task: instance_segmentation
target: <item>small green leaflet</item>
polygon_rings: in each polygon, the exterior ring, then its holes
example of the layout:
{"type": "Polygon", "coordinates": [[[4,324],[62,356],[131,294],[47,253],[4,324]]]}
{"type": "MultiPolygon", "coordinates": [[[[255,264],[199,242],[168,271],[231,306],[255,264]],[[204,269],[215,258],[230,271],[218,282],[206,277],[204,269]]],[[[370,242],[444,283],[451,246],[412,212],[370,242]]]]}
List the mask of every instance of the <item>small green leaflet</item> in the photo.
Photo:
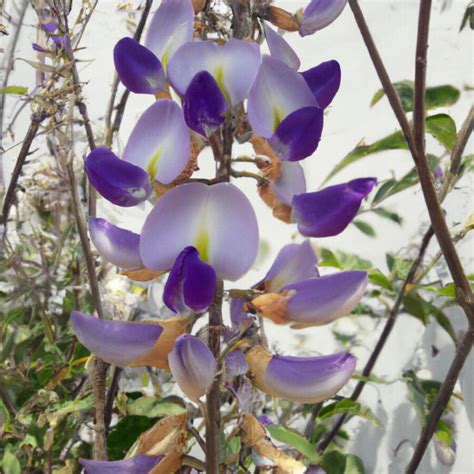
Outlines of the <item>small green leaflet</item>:
{"type": "Polygon", "coordinates": [[[23,86],[9,86],[1,88],[0,89],[0,94],[9,94],[24,95],[28,92],[28,88],[23,86]]]}
{"type": "Polygon", "coordinates": [[[356,226],[361,232],[370,237],[375,237],[376,233],[374,229],[371,225],[364,221],[359,220],[355,220],[351,223],[356,226]]]}
{"type": "Polygon", "coordinates": [[[145,416],[151,418],[155,418],[173,415],[178,415],[183,413],[187,410],[180,405],[169,401],[165,401],[151,397],[142,397],[134,401],[126,407],[128,414],[138,416],[145,416]]]}
{"type": "Polygon", "coordinates": [[[449,115],[445,114],[436,114],[426,118],[426,129],[428,133],[429,133],[441,143],[449,150],[452,150],[455,144],[456,140],[456,126],[454,121],[449,115]]]}
{"type": "Polygon", "coordinates": [[[382,424],[379,420],[368,407],[362,407],[362,405],[349,399],[345,399],[332,403],[322,408],[318,416],[319,419],[324,419],[340,414],[345,414],[357,416],[365,418],[379,426],[382,426],[382,424]]]}
{"type": "Polygon", "coordinates": [[[358,456],[351,454],[346,455],[341,452],[333,450],[324,454],[321,465],[327,474],[365,474],[365,470],[362,461],[358,456]]]}
{"type": "Polygon", "coordinates": [[[369,273],[369,281],[374,284],[386,289],[390,291],[393,291],[393,287],[390,281],[384,274],[377,270],[376,270],[369,273]]]}

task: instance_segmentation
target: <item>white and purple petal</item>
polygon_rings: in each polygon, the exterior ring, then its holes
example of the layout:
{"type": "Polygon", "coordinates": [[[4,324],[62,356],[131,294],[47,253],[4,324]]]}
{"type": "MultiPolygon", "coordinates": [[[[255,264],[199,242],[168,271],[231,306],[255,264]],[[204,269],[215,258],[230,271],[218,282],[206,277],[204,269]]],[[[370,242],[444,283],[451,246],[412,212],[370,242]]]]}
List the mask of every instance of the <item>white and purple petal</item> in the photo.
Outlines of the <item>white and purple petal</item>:
{"type": "Polygon", "coordinates": [[[180,46],[192,40],[194,23],[194,12],[191,0],[163,0],[153,17],[146,36],[145,42],[145,46],[153,52],[161,61],[165,69],[169,60],[180,46]]]}
{"type": "Polygon", "coordinates": [[[123,154],[123,160],[134,164],[147,171],[152,180],[156,180],[164,184],[168,184],[178,177],[187,165],[190,155],[190,139],[189,134],[182,111],[176,102],[169,99],[161,99],[152,104],[140,117],[129,138],[123,154]]]}
{"type": "Polygon", "coordinates": [[[305,9],[300,23],[299,32],[301,36],[311,35],[317,31],[324,28],[333,22],[342,12],[348,0],[312,0],[305,9]]]}
{"type": "Polygon", "coordinates": [[[88,178],[94,188],[105,198],[114,204],[124,207],[129,207],[134,206],[144,201],[152,192],[149,175],[140,167],[119,158],[111,151],[106,148],[99,147],[92,151],[87,157],[85,161],[85,170],[88,178]]]}
{"type": "Polygon", "coordinates": [[[147,48],[141,45],[133,39],[127,37],[121,39],[116,45],[114,49],[114,61],[117,74],[124,86],[132,92],[140,94],[154,94],[160,91],[166,90],[166,80],[160,60],[147,48]]]}
{"type": "Polygon", "coordinates": [[[294,196],[292,204],[292,217],[297,223],[299,232],[306,236],[315,237],[325,237],[337,235],[344,230],[356,215],[361,205],[362,201],[370,192],[376,184],[377,180],[374,178],[359,178],[346,183],[327,187],[320,191],[298,195],[294,196]]]}
{"type": "Polygon", "coordinates": [[[280,292],[286,286],[303,280],[307,280],[318,277],[319,273],[316,267],[318,259],[310,243],[307,240],[300,244],[288,244],[281,249],[263,280],[264,285],[266,292],[280,292]]]}
{"type": "Polygon", "coordinates": [[[294,70],[298,70],[300,66],[300,61],[296,53],[280,34],[276,33],[266,22],[264,26],[266,40],[270,51],[271,56],[282,61],[294,70]]]}
{"type": "Polygon", "coordinates": [[[299,162],[283,161],[280,163],[281,167],[281,173],[279,178],[270,184],[272,190],[276,197],[282,202],[290,206],[295,195],[303,194],[306,193],[306,181],[304,171],[299,162]]]}
{"type": "Polygon", "coordinates": [[[133,232],[120,228],[101,218],[90,218],[88,224],[90,237],[100,255],[107,261],[125,270],[136,270],[144,267],[139,252],[139,244],[140,236],[133,232]]]}
{"type": "Polygon", "coordinates": [[[301,108],[294,111],[287,116],[282,120],[269,140],[269,143],[273,149],[283,161],[299,161],[311,155],[317,148],[321,137],[323,126],[323,110],[315,106],[301,108]]]}
{"type": "Polygon", "coordinates": [[[176,341],[173,349],[168,357],[169,364],[171,372],[182,391],[193,401],[196,402],[205,394],[212,383],[216,374],[217,367],[217,363],[209,347],[197,337],[190,335],[182,335],[176,341]]]}
{"type": "Polygon", "coordinates": [[[147,267],[156,270],[166,270],[170,268],[181,251],[186,247],[191,246],[196,248],[202,260],[212,266],[220,279],[236,280],[249,270],[256,257],[258,249],[258,226],[255,214],[249,201],[241,191],[230,183],[220,183],[210,186],[200,183],[188,183],[176,187],[168,192],[158,201],[146,220],[141,234],[140,251],[143,262],[147,267]],[[240,249],[237,253],[229,249],[240,249]]]}
{"type": "Polygon", "coordinates": [[[176,313],[184,314],[190,311],[201,312],[205,312],[214,299],[216,287],[216,275],[214,269],[200,259],[198,251],[193,247],[186,247],[178,256],[171,270],[164,288],[163,301],[170,309],[176,313]]]}
{"type": "Polygon", "coordinates": [[[227,100],[233,105],[240,103],[246,98],[255,77],[261,61],[260,52],[257,43],[249,42],[232,38],[224,44],[220,45],[213,41],[195,41],[187,43],[179,48],[169,62],[167,72],[169,80],[173,87],[179,94],[183,95],[196,74],[205,70],[213,76],[227,100]]]}
{"type": "Polygon", "coordinates": [[[201,71],[195,75],[188,87],[184,96],[182,105],[185,120],[189,128],[204,136],[208,136],[218,128],[224,122],[224,114],[227,109],[227,105],[226,100],[216,81],[212,75],[206,71],[201,71]]]}
{"type": "Polygon", "coordinates": [[[295,282],[283,287],[282,292],[288,292],[291,296],[287,302],[285,320],[299,327],[323,325],[331,322],[350,313],[359,302],[365,293],[368,283],[367,271],[345,271],[315,278],[295,282]]]}
{"type": "Polygon", "coordinates": [[[99,461],[80,459],[79,462],[85,470],[85,474],[148,474],[162,459],[164,455],[155,456],[151,456],[140,454],[131,458],[117,461],[99,461]]]}
{"type": "Polygon", "coordinates": [[[317,103],[308,85],[302,76],[283,62],[270,56],[265,55],[249,93],[248,102],[248,117],[254,132],[259,135],[268,138],[272,136],[280,124],[288,115],[297,110],[306,107],[316,107],[317,103]]]}
{"type": "Polygon", "coordinates": [[[248,371],[249,367],[243,353],[239,348],[228,353],[225,359],[225,372],[228,377],[235,377],[240,375],[244,375],[248,371]]]}
{"type": "Polygon", "coordinates": [[[350,378],[356,366],[356,358],[349,353],[338,353],[325,356],[307,357],[299,357],[272,355],[260,346],[256,346],[246,353],[246,358],[254,377],[254,382],[259,389],[272,396],[302,403],[319,403],[332,397],[345,385],[350,378]]]}
{"type": "Polygon", "coordinates": [[[332,101],[339,89],[341,81],[341,69],[339,63],[335,60],[329,60],[301,73],[311,90],[319,106],[324,110],[332,101]]]}
{"type": "Polygon", "coordinates": [[[87,315],[78,311],[71,312],[71,322],[74,332],[81,343],[92,353],[106,362],[119,367],[126,367],[142,357],[152,350],[155,344],[160,337],[163,331],[163,327],[158,324],[99,319],[93,316],[87,315]]]}

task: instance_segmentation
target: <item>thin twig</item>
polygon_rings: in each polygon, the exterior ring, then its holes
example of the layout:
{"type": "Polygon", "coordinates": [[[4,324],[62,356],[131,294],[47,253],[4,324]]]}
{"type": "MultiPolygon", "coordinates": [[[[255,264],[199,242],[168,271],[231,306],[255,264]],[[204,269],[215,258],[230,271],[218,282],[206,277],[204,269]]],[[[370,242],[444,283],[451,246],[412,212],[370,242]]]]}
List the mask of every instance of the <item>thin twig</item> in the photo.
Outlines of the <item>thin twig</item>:
{"type": "Polygon", "coordinates": [[[436,429],[438,423],[448,404],[460,373],[471,351],[474,340],[474,328],[472,325],[464,335],[458,348],[454,359],[442,384],[431,409],[428,419],[422,430],[414,452],[409,464],[406,470],[406,474],[414,474],[419,464],[436,429]]]}
{"type": "MultiPolygon", "coordinates": [[[[389,314],[381,334],[373,351],[362,372],[362,376],[366,379],[369,377],[394,327],[404,298],[408,287],[413,283],[417,271],[421,264],[430,241],[434,234],[431,226],[424,235],[416,258],[413,262],[407,275],[400,289],[396,300],[389,314]]],[[[335,437],[347,418],[346,413],[339,417],[331,430],[322,441],[318,447],[319,452],[323,452],[335,437]]],[[[351,395],[350,399],[354,401],[358,399],[366,384],[366,380],[359,381],[351,395]]]]}

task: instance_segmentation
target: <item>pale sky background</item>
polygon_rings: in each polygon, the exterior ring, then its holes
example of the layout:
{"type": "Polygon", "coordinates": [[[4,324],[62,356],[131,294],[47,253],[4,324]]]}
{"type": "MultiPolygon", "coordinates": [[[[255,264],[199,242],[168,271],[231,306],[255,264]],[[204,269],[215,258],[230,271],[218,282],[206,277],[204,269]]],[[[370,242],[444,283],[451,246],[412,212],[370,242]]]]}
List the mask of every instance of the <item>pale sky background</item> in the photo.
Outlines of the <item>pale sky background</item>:
{"type": "MultiPolygon", "coordinates": [[[[322,140],[315,155],[304,161],[308,190],[316,190],[330,170],[362,139],[369,143],[397,130],[396,120],[386,100],[381,100],[374,108],[369,108],[370,100],[380,85],[350,10],[346,9],[334,24],[312,36],[301,38],[296,33],[284,35],[300,56],[303,71],[328,59],[338,59],[342,69],[341,88],[326,116],[322,140]]],[[[371,407],[384,424],[383,430],[366,421],[354,420],[348,424],[353,433],[352,450],[363,459],[368,473],[397,473],[402,471],[419,433],[419,422],[406,396],[405,383],[397,381],[389,385],[370,386],[365,389],[361,401],[371,407]]],[[[85,61],[78,66],[81,79],[88,82],[84,90],[90,116],[97,130],[101,128],[109,97],[113,71],[112,49],[117,40],[126,35],[126,13],[116,12],[116,1],[100,1],[80,45],[87,47],[77,56],[85,61]]],[[[427,226],[428,221],[421,192],[417,187],[386,201],[385,205],[400,213],[405,220],[403,228],[374,216],[363,217],[377,230],[378,239],[368,238],[352,225],[340,236],[313,243],[356,253],[370,260],[384,272],[385,268],[385,253],[418,243],[427,226]]],[[[461,89],[474,85],[472,32],[468,28],[458,32],[467,1],[455,1],[442,13],[442,1],[434,1],[431,23],[428,62],[428,86],[452,84],[461,89]]],[[[424,376],[442,380],[453,355],[453,348],[445,333],[434,324],[425,328],[412,317],[402,314],[375,369],[377,375],[394,381],[405,370],[414,367],[426,367],[424,376]],[[441,350],[435,359],[431,355],[431,344],[441,350]]],[[[392,80],[413,79],[418,1],[408,1],[361,1],[362,8],[392,80]]],[[[292,238],[296,228],[276,220],[256,195],[254,181],[238,180],[238,184],[247,194],[253,203],[259,219],[261,237],[270,244],[271,254],[261,267],[249,273],[240,283],[242,287],[259,279],[279,249],[292,238]]],[[[266,330],[272,345],[286,353],[326,353],[340,349],[332,337],[331,327],[313,328],[298,332],[268,324],[266,330]]],[[[474,473],[473,431],[464,407],[456,403],[457,457],[454,467],[446,468],[438,463],[430,446],[419,473],[474,473]]],[[[379,180],[402,175],[413,166],[408,151],[391,151],[363,159],[334,178],[332,184],[361,176],[376,176],[379,180]]],[[[363,338],[363,345],[356,348],[355,353],[359,359],[357,367],[360,371],[382,329],[368,318],[359,317],[334,323],[338,329],[363,338]]],[[[472,176],[460,182],[460,189],[446,201],[449,224],[464,222],[473,211],[472,176]]],[[[132,94],[120,132],[120,141],[124,144],[138,117],[153,99],[132,94]]],[[[472,356],[463,373],[461,388],[473,422],[474,389],[473,384],[474,360],[472,356]]],[[[10,80],[10,85],[34,86],[34,72],[25,62],[17,61],[10,80]]],[[[459,103],[444,111],[454,118],[459,128],[472,102],[472,92],[463,91],[459,103]]],[[[16,57],[35,59],[31,44],[36,39],[33,27],[23,29],[16,57]]],[[[473,271],[472,240],[465,239],[458,247],[469,272],[473,271]]],[[[19,149],[17,147],[4,154],[4,176],[9,176],[19,149]]],[[[130,219],[121,208],[117,214],[123,226],[139,231],[141,221],[130,219]]],[[[16,141],[23,136],[28,125],[29,113],[25,112],[16,127],[16,141]]],[[[277,5],[293,11],[308,4],[303,1],[276,1],[277,5]]],[[[453,310],[452,321],[457,331],[465,327],[463,315],[453,310]]],[[[18,105],[16,99],[8,97],[5,124],[18,105]]],[[[201,169],[206,172],[205,161],[212,170],[210,156],[200,158],[201,169]]],[[[434,141],[428,140],[428,148],[435,153],[441,150],[434,141]]],[[[32,26],[35,20],[31,10],[25,22],[32,26]]],[[[433,255],[438,249],[432,244],[428,254],[433,255]]],[[[6,47],[6,37],[2,37],[0,47],[6,47]]],[[[6,140],[3,145],[7,149],[13,142],[6,140]]],[[[473,153],[472,136],[468,146],[473,153]]]]}

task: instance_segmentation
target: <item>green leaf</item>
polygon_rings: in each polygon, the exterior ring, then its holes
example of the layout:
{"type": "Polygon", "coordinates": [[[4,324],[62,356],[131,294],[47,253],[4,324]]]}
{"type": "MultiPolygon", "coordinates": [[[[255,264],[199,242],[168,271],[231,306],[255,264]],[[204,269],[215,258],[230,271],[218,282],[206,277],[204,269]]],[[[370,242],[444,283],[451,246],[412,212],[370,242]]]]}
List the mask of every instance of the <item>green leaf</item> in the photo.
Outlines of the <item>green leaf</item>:
{"type": "Polygon", "coordinates": [[[127,452],[136,440],[138,436],[150,428],[155,424],[156,420],[143,416],[129,416],[119,421],[111,430],[110,434],[107,441],[108,447],[109,461],[123,459],[127,452]]]}
{"type": "Polygon", "coordinates": [[[2,462],[2,472],[5,474],[21,474],[21,466],[19,461],[17,457],[12,453],[10,449],[11,445],[7,445],[7,449],[5,451],[2,462]]]}
{"type": "Polygon", "coordinates": [[[361,232],[370,237],[375,237],[376,233],[372,226],[364,221],[359,220],[355,220],[352,222],[361,232]]]}
{"type": "Polygon", "coordinates": [[[474,31],[474,6],[473,4],[469,4],[466,9],[460,26],[460,30],[461,32],[468,23],[472,31],[473,29],[474,31]]]}
{"type": "Polygon", "coordinates": [[[426,118],[426,129],[428,133],[429,133],[440,142],[449,150],[452,150],[456,141],[456,126],[454,121],[449,115],[445,114],[436,114],[438,115],[433,115],[426,118]]]}
{"type": "MultiPolygon", "coordinates": [[[[442,107],[446,107],[452,105],[458,101],[460,96],[460,91],[456,87],[449,85],[441,85],[427,88],[425,98],[425,105],[427,110],[442,107]]],[[[404,80],[404,81],[395,82],[393,85],[400,98],[402,106],[405,112],[413,112],[413,81],[404,80]]],[[[371,106],[375,105],[385,94],[384,90],[380,89],[374,95],[371,102],[371,106]]]]}
{"type": "Polygon", "coordinates": [[[241,439],[239,436],[235,436],[230,439],[227,444],[228,450],[229,450],[231,454],[237,454],[240,452],[241,448],[241,439]]]}
{"type": "Polygon", "coordinates": [[[357,456],[353,454],[348,454],[346,458],[346,464],[344,474],[365,474],[365,469],[362,460],[357,456]]]}
{"type": "Polygon", "coordinates": [[[295,448],[299,452],[312,462],[319,462],[320,458],[316,451],[315,447],[302,435],[295,431],[280,425],[274,425],[270,424],[265,426],[265,427],[273,438],[295,448]]]}
{"type": "Polygon", "coordinates": [[[359,145],[347,155],[343,159],[339,164],[337,164],[325,179],[323,183],[324,184],[346,167],[355,162],[369,155],[382,151],[398,149],[407,149],[407,144],[401,131],[398,131],[377,141],[369,145],[359,145]]]}
{"type": "Polygon", "coordinates": [[[10,94],[23,95],[27,93],[28,92],[28,88],[23,86],[8,86],[6,87],[0,88],[0,94],[10,94]]]}
{"type": "Polygon", "coordinates": [[[384,207],[378,207],[371,210],[371,211],[381,217],[392,221],[397,224],[402,225],[403,221],[403,219],[399,214],[384,207]]]}
{"type": "Polygon", "coordinates": [[[322,408],[319,413],[318,418],[322,419],[326,419],[333,416],[340,414],[345,414],[362,417],[374,423],[379,426],[383,425],[368,407],[363,407],[360,403],[353,401],[349,399],[343,399],[332,403],[322,408]]]}
{"type": "Polygon", "coordinates": [[[346,463],[346,459],[343,453],[336,451],[330,451],[325,453],[322,459],[321,464],[326,474],[345,474],[346,463]]]}
{"type": "Polygon", "coordinates": [[[321,260],[318,262],[318,266],[325,266],[332,267],[340,269],[344,269],[343,268],[337,257],[331,250],[324,248],[323,247],[320,251],[320,256],[321,260]]]}
{"type": "Polygon", "coordinates": [[[126,407],[129,415],[144,416],[151,418],[155,418],[173,415],[178,415],[183,413],[187,410],[182,406],[176,403],[151,397],[143,397],[135,400],[126,407]]]}
{"type": "Polygon", "coordinates": [[[374,284],[382,287],[390,291],[393,291],[393,287],[390,281],[384,274],[377,270],[376,270],[369,273],[369,281],[374,284]]]}

